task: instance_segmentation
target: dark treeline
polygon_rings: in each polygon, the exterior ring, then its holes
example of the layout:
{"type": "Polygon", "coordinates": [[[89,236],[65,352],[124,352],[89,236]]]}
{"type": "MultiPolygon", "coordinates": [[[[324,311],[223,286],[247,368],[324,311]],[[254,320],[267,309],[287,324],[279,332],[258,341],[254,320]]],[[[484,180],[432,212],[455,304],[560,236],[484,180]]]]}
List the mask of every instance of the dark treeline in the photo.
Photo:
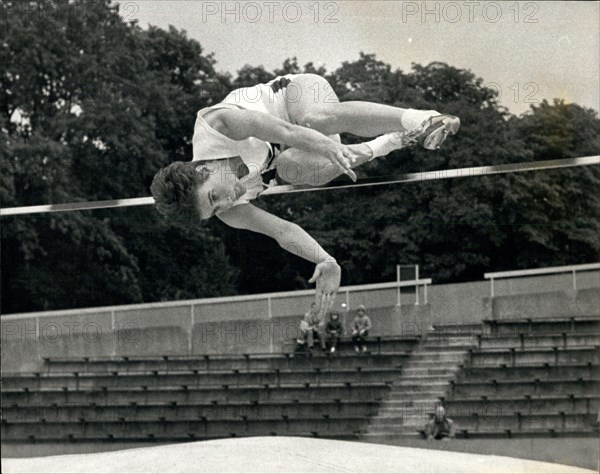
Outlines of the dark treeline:
{"type": "MultiPolygon", "coordinates": [[[[595,111],[559,101],[534,103],[529,112],[517,118],[499,105],[497,93],[473,73],[444,64],[414,65],[410,72],[396,70],[366,53],[331,72],[290,58],[275,72],[247,65],[234,76],[218,72],[215,59],[181,30],[144,29],[119,17],[118,8],[106,0],[79,3],[76,15],[62,2],[47,1],[25,13],[21,3],[3,2],[4,25],[0,51],[1,207],[146,196],[154,173],[169,162],[192,159],[191,141],[196,110],[219,101],[232,89],[265,81],[280,73],[315,72],[328,78],[341,100],[367,100],[405,107],[435,109],[461,116],[462,130],[437,152],[414,149],[400,151],[362,167],[361,177],[391,177],[408,172],[591,155],[600,152],[600,121],[595,111]]],[[[393,186],[260,198],[257,204],[308,229],[343,267],[343,284],[394,280],[396,263],[421,264],[422,274],[441,282],[481,279],[483,271],[524,268],[596,261],[600,247],[599,168],[591,167],[393,186]]],[[[305,288],[313,266],[289,254],[261,235],[229,229],[215,219],[198,228],[184,230],[167,226],[150,207],[2,218],[2,313],[201,297],[305,288]]],[[[346,143],[359,141],[358,137],[344,136],[346,143]]]]}

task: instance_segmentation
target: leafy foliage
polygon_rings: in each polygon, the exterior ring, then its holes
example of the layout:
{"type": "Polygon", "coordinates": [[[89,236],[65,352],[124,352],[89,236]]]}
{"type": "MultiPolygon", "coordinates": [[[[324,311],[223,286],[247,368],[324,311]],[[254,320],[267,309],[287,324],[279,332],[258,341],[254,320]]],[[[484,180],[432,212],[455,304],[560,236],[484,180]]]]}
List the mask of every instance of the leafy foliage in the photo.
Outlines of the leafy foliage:
{"type": "MultiPolygon", "coordinates": [[[[168,31],[153,28],[143,31],[134,24],[126,24],[118,14],[118,8],[107,1],[85,3],[74,15],[64,2],[52,1],[38,4],[33,15],[11,10],[11,29],[1,53],[2,161],[3,170],[0,191],[3,206],[145,196],[156,169],[174,160],[186,160],[191,154],[192,124],[197,110],[209,104],[216,94],[230,87],[228,78],[216,73],[211,55],[203,55],[201,46],[173,28],[168,31]]],[[[7,312],[219,295],[233,292],[236,272],[227,260],[222,243],[204,228],[188,233],[168,227],[149,209],[127,213],[87,212],[2,219],[2,279],[3,311],[7,312]]],[[[21,9],[21,2],[7,7],[21,9]]]]}

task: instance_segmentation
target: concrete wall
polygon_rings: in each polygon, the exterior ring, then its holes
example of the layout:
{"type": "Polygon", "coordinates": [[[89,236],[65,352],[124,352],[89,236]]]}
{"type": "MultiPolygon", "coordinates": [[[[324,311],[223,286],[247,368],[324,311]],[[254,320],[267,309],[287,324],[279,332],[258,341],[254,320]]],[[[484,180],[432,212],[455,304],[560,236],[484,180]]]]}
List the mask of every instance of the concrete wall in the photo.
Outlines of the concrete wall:
{"type": "MultiPolygon", "coordinates": [[[[279,352],[298,336],[298,322],[315,297],[311,291],[271,295],[269,303],[267,296],[238,297],[48,312],[1,316],[2,366],[6,372],[40,370],[44,357],[84,357],[126,355],[154,355],[279,352]]],[[[344,325],[349,328],[357,304],[365,304],[373,322],[372,335],[411,335],[423,333],[431,323],[479,323],[485,318],[550,316],[557,315],[598,315],[600,306],[598,271],[577,274],[578,292],[572,291],[572,275],[553,275],[496,281],[496,298],[490,299],[489,281],[444,285],[431,285],[428,290],[428,305],[423,304],[424,296],[422,288],[419,298],[421,304],[416,306],[414,288],[402,289],[402,307],[397,307],[397,288],[391,288],[339,293],[335,309],[341,310],[341,303],[348,302],[352,312],[340,311],[344,325]]]]}
{"type": "MultiPolygon", "coordinates": [[[[188,308],[176,306],[160,310],[150,308],[147,313],[139,309],[110,314],[57,315],[44,317],[8,318],[2,321],[2,366],[4,372],[37,371],[42,369],[45,357],[85,357],[127,355],[134,356],[229,353],[234,354],[290,351],[290,344],[298,338],[301,315],[279,316],[270,319],[262,318],[226,319],[218,321],[207,317],[197,320],[188,308]]],[[[406,305],[402,307],[368,308],[373,323],[372,336],[398,334],[409,335],[424,334],[429,324],[429,306],[406,305]]],[[[348,334],[355,311],[341,313],[341,319],[348,334]]]]}
{"type": "Polygon", "coordinates": [[[484,298],[483,304],[484,308],[482,313],[485,319],[506,319],[523,318],[556,317],[574,316],[579,317],[591,317],[600,315],[600,292],[595,287],[590,289],[557,291],[553,291],[541,293],[513,295],[490,298],[484,298]]]}

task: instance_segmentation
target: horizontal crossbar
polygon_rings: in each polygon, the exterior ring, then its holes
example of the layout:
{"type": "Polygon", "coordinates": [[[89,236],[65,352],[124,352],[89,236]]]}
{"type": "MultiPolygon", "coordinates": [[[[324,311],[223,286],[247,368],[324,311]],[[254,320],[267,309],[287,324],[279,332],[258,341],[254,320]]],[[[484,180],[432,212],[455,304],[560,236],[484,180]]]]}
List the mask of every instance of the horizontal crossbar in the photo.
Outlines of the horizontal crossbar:
{"type": "MultiPolygon", "coordinates": [[[[600,165],[600,156],[590,156],[586,157],[571,158],[520,163],[431,171],[405,174],[394,180],[375,182],[371,181],[348,184],[332,184],[320,187],[308,186],[284,185],[271,187],[262,192],[260,196],[295,193],[366,187],[457,178],[541,170],[555,169],[594,165],[600,165]]],[[[4,208],[0,209],[0,216],[5,216],[100,209],[150,205],[155,202],[151,196],[136,198],[56,204],[4,208]]]]}

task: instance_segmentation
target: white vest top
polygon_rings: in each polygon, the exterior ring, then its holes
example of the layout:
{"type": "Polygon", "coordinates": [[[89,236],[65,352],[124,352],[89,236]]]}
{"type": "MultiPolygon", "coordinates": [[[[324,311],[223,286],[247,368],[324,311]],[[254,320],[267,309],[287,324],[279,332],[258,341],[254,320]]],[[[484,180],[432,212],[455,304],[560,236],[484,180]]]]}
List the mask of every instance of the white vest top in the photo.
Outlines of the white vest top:
{"type": "MultiPolygon", "coordinates": [[[[193,161],[207,161],[239,156],[250,171],[249,176],[244,178],[247,192],[236,201],[234,205],[245,203],[256,198],[264,189],[261,173],[274,168],[274,158],[282,150],[286,147],[282,145],[276,147],[269,143],[253,137],[239,141],[233,140],[223,135],[211,127],[202,116],[210,111],[221,108],[227,108],[232,109],[239,108],[266,113],[291,123],[287,110],[287,86],[296,75],[279,76],[266,84],[261,84],[251,87],[237,89],[228,94],[222,102],[213,106],[202,109],[198,112],[193,135],[193,161]],[[285,80],[282,86],[273,88],[272,83],[285,80]]],[[[297,95],[297,89],[293,91],[297,95]]]]}
{"type": "Polygon", "coordinates": [[[234,205],[244,204],[256,198],[264,189],[261,173],[267,170],[273,152],[271,144],[253,137],[243,140],[236,141],[229,138],[212,128],[202,116],[209,111],[221,108],[238,108],[231,104],[221,103],[214,106],[202,109],[198,112],[193,135],[193,161],[202,162],[239,156],[248,168],[250,173],[243,179],[247,192],[237,200],[234,205]]]}

